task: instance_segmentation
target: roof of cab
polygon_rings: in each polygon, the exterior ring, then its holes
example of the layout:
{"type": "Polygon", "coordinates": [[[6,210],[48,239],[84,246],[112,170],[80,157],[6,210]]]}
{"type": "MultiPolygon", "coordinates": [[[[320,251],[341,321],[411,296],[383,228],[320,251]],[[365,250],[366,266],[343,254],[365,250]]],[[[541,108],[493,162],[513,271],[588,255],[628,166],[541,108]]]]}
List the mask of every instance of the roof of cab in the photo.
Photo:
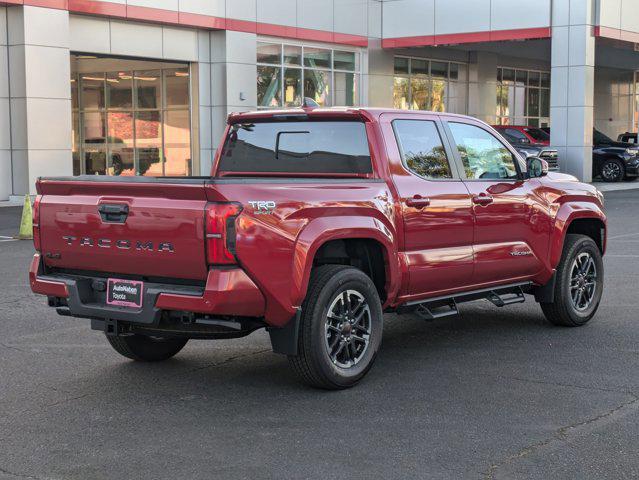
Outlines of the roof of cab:
{"type": "MultiPolygon", "coordinates": [[[[236,112],[229,114],[227,121],[228,124],[241,123],[249,121],[264,121],[269,119],[282,120],[291,120],[305,118],[330,119],[345,119],[354,118],[366,121],[376,121],[383,113],[400,113],[412,115],[418,114],[441,115],[437,112],[376,108],[354,107],[334,107],[324,108],[320,107],[318,108],[297,108],[270,110],[251,111],[238,113],[236,112]]],[[[445,113],[446,116],[461,117],[465,115],[460,115],[445,113]]]]}

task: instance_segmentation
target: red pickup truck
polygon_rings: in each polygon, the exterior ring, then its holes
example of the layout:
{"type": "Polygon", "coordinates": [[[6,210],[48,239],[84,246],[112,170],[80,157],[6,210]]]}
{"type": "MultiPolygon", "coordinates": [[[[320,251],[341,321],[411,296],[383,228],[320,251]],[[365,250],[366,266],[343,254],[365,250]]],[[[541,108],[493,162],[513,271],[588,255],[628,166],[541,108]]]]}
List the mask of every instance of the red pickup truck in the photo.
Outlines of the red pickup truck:
{"type": "Polygon", "coordinates": [[[543,159],[521,159],[512,147],[489,126],[475,119],[456,115],[357,108],[339,109],[300,109],[232,114],[209,177],[165,178],[88,176],[38,179],[34,214],[35,255],[29,271],[32,291],[48,296],[48,304],[60,314],[91,319],[91,328],[102,331],[116,351],[130,359],[146,361],[164,360],[178,353],[189,339],[217,339],[241,337],[266,327],[275,352],[286,354],[300,377],[313,386],[336,389],[352,386],[368,372],[381,345],[384,312],[412,313],[428,320],[455,314],[458,303],[485,298],[500,308],[534,295],[550,323],[567,326],[582,326],[594,316],[602,295],[606,224],[602,195],[593,187],[564,174],[549,172],[543,159]]]}

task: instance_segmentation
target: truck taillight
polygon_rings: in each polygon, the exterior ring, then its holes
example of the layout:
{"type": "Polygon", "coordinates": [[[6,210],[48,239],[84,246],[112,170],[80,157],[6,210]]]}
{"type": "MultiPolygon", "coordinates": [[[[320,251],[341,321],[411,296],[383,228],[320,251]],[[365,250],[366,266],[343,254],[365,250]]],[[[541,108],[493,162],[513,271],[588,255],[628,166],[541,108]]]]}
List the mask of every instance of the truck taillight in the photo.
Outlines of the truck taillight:
{"type": "Polygon", "coordinates": [[[207,263],[210,265],[228,265],[236,263],[235,251],[236,237],[236,232],[235,221],[242,209],[241,205],[234,203],[212,203],[207,205],[205,218],[207,263]]]}
{"type": "Polygon", "coordinates": [[[40,218],[40,207],[41,195],[37,195],[34,202],[32,210],[32,227],[33,239],[34,247],[37,252],[41,252],[40,231],[40,224],[39,226],[40,218]]]}

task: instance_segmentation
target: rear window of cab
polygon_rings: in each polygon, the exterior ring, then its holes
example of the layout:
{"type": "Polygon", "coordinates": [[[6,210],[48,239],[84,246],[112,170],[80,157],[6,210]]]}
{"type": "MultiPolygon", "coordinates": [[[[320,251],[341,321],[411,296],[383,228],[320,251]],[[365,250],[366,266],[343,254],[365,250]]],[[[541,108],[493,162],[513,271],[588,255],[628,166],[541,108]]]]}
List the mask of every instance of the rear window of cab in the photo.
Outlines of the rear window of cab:
{"type": "Polygon", "coordinates": [[[232,125],[225,140],[219,163],[218,174],[228,176],[235,174],[268,173],[313,174],[354,174],[363,175],[372,173],[371,156],[364,122],[359,121],[272,121],[268,122],[239,123],[232,125]]]}

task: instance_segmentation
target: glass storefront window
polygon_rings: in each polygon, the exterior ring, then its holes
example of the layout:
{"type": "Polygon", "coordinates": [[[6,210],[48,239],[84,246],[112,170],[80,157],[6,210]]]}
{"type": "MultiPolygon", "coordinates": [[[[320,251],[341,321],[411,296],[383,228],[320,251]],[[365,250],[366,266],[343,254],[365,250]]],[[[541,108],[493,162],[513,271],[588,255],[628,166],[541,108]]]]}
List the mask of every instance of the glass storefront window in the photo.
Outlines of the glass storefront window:
{"type": "Polygon", "coordinates": [[[77,109],[78,107],[78,79],[76,78],[71,78],[70,81],[71,93],[72,105],[72,109],[77,109]]]}
{"type": "Polygon", "coordinates": [[[279,44],[275,44],[258,42],[257,47],[257,63],[274,64],[281,64],[281,52],[282,46],[279,44]]]}
{"type": "Polygon", "coordinates": [[[190,166],[191,162],[190,147],[191,140],[190,135],[190,122],[188,110],[170,110],[165,112],[164,122],[165,162],[165,170],[164,174],[168,176],[182,176],[190,174],[190,166]]]}
{"type": "Polygon", "coordinates": [[[107,112],[107,124],[108,128],[107,143],[108,152],[107,173],[110,175],[135,175],[134,147],[135,143],[135,139],[133,121],[133,111],[124,112],[107,112]]]}
{"type": "Polygon", "coordinates": [[[448,77],[448,63],[440,62],[431,62],[431,74],[433,77],[446,78],[448,77]]]}
{"type": "MultiPolygon", "coordinates": [[[[95,74],[74,73],[72,80],[73,130],[72,139],[74,174],[139,175],[155,176],[170,175],[190,175],[192,170],[190,92],[190,72],[188,66],[177,68],[141,70],[124,69],[95,74]],[[80,88],[73,88],[74,82],[80,88]]],[[[134,64],[132,60],[123,60],[123,63],[134,64]]],[[[94,59],[98,63],[103,59],[94,59]]],[[[112,64],[112,58],[107,64],[112,64]]]]}
{"type": "Polygon", "coordinates": [[[324,68],[328,69],[331,68],[331,51],[326,49],[311,47],[304,47],[304,66],[311,68],[324,68]]]}
{"type": "Polygon", "coordinates": [[[410,71],[412,75],[428,75],[428,61],[419,59],[411,59],[410,67],[410,71]]]}
{"type": "Polygon", "coordinates": [[[105,87],[104,83],[104,74],[87,74],[80,77],[81,85],[81,101],[84,109],[88,110],[91,109],[101,109],[105,107],[104,100],[104,91],[105,87]]]}
{"type": "Polygon", "coordinates": [[[302,70],[297,68],[286,68],[284,71],[284,105],[287,107],[299,106],[302,102],[302,70]]]}
{"type": "Polygon", "coordinates": [[[447,111],[446,107],[448,102],[447,94],[446,81],[433,79],[431,87],[431,110],[435,112],[445,112],[447,111]]]}
{"type": "Polygon", "coordinates": [[[135,113],[135,129],[136,135],[135,158],[137,161],[137,170],[135,174],[149,176],[158,176],[163,175],[161,158],[162,140],[162,134],[161,111],[140,111],[135,113]]]}
{"type": "Polygon", "coordinates": [[[327,106],[331,105],[329,96],[331,91],[330,80],[331,76],[329,71],[319,70],[305,70],[304,89],[304,96],[313,99],[319,106],[327,106]]]}
{"type": "Polygon", "coordinates": [[[101,174],[106,171],[106,125],[104,112],[98,111],[93,112],[86,112],[81,115],[82,133],[82,148],[85,174],[101,174]]]}
{"type": "Polygon", "coordinates": [[[133,84],[131,75],[124,72],[116,72],[114,73],[107,73],[106,78],[106,92],[107,108],[112,109],[131,109],[133,106],[133,93],[132,88],[133,84]]]}
{"type": "Polygon", "coordinates": [[[73,175],[81,175],[80,158],[80,148],[81,150],[80,140],[79,113],[76,111],[72,111],[72,147],[73,169],[73,175]]]}
{"type": "Polygon", "coordinates": [[[518,125],[545,126],[549,125],[550,93],[549,85],[550,77],[548,72],[499,67],[497,73],[498,84],[496,89],[497,101],[496,120],[499,125],[518,125]]]}
{"type": "Polygon", "coordinates": [[[405,57],[395,57],[395,73],[393,91],[394,107],[400,109],[432,110],[438,112],[447,112],[465,114],[467,110],[468,84],[467,65],[453,62],[435,61],[421,58],[405,57]]]}
{"type": "Polygon", "coordinates": [[[336,70],[341,70],[354,71],[357,69],[356,60],[357,55],[353,52],[335,51],[334,52],[333,68],[336,70]]]}
{"type": "Polygon", "coordinates": [[[134,77],[137,101],[135,106],[139,109],[159,109],[162,102],[162,89],[161,87],[162,79],[160,71],[148,71],[146,72],[135,72],[134,77]]]}
{"type": "Polygon", "coordinates": [[[190,81],[188,69],[177,69],[173,70],[164,70],[165,82],[165,108],[188,108],[189,102],[189,81],[190,81]]]}
{"type": "Polygon", "coordinates": [[[281,105],[281,85],[280,81],[281,69],[277,67],[263,66],[257,66],[257,94],[258,106],[263,107],[276,107],[281,105]]]}
{"type": "Polygon", "coordinates": [[[394,104],[394,108],[401,109],[409,109],[409,79],[406,77],[400,77],[396,76],[394,79],[393,94],[394,104]]]}
{"type": "Polygon", "coordinates": [[[421,77],[412,77],[410,82],[411,94],[411,109],[416,110],[427,110],[429,106],[429,82],[427,78],[421,77]]]}
{"type": "Polygon", "coordinates": [[[302,46],[284,45],[284,64],[292,66],[302,66],[302,46]]]}
{"type": "Polygon", "coordinates": [[[395,57],[394,62],[394,72],[396,75],[409,74],[409,59],[404,57],[395,57]]]}
{"type": "Polygon", "coordinates": [[[338,50],[309,46],[258,42],[257,63],[257,77],[256,81],[258,105],[260,109],[301,106],[304,97],[309,97],[322,106],[355,106],[359,104],[360,88],[360,53],[356,51],[338,50]]]}

